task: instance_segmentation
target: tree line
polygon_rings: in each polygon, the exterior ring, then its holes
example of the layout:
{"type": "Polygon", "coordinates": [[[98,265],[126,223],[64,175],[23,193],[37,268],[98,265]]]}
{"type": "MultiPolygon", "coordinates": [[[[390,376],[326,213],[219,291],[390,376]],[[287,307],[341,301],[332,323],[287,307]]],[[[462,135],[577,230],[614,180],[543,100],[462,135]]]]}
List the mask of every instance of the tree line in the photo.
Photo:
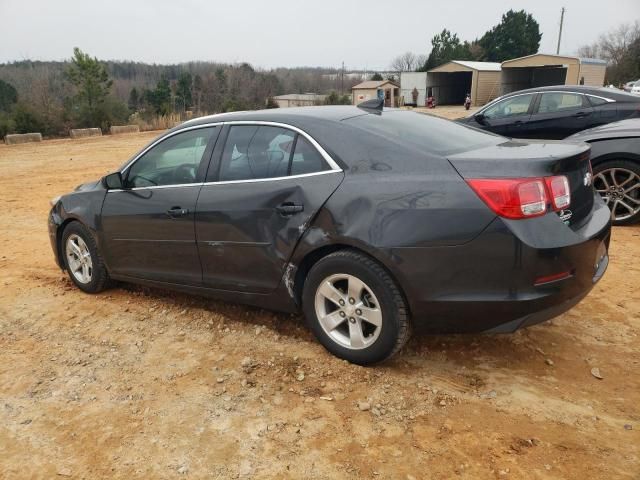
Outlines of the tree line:
{"type": "Polygon", "coordinates": [[[276,107],[273,97],[284,93],[326,93],[329,104],[350,103],[350,98],[338,93],[342,86],[347,93],[357,81],[349,78],[340,79],[339,70],[328,68],[279,68],[267,71],[258,70],[247,63],[229,64],[206,62],[193,62],[175,65],[153,65],[137,62],[101,61],[76,48],[68,62],[44,62],[24,61],[0,65],[0,138],[9,133],[41,132],[46,136],[66,135],[70,128],[100,127],[104,130],[113,124],[150,121],[155,118],[172,115],[185,118],[187,113],[194,115],[276,107]]]}

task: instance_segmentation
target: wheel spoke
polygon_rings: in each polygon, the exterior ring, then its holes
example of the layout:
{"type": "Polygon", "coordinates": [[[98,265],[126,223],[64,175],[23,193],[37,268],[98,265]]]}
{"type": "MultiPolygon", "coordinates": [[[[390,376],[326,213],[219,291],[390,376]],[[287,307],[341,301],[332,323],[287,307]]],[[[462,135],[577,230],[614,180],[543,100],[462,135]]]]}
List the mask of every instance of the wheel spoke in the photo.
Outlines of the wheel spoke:
{"type": "Polygon", "coordinates": [[[90,276],[89,267],[86,263],[82,265],[81,269],[82,273],[81,274],[84,282],[86,282],[90,281],[90,276]]]}
{"type": "Polygon", "coordinates": [[[359,279],[353,276],[350,276],[348,282],[348,297],[355,299],[355,303],[359,303],[361,298],[364,287],[364,283],[359,279]]]}
{"type": "Polygon", "coordinates": [[[347,319],[339,315],[341,311],[337,310],[323,317],[319,318],[320,322],[324,328],[328,331],[333,331],[347,319]]]}
{"type": "Polygon", "coordinates": [[[628,210],[631,214],[635,213],[635,210],[630,206],[622,200],[617,200],[616,203],[617,204],[621,205],[628,210]]]}
{"type": "Polygon", "coordinates": [[[345,301],[345,297],[339,290],[334,287],[330,281],[325,281],[319,288],[319,293],[327,299],[334,303],[335,305],[340,306],[340,301],[345,301]]]}
{"type": "Polygon", "coordinates": [[[349,335],[350,343],[352,348],[362,348],[365,344],[365,340],[360,319],[356,319],[355,323],[349,322],[349,335]]]}
{"type": "Polygon", "coordinates": [[[616,179],[615,174],[617,170],[618,169],[613,168],[609,170],[609,174],[613,183],[614,186],[619,186],[616,179]]]}
{"type": "Polygon", "coordinates": [[[630,196],[625,194],[623,198],[632,202],[636,204],[640,205],[640,199],[636,199],[630,196]]]}
{"type": "Polygon", "coordinates": [[[625,195],[626,194],[634,190],[639,188],[640,186],[640,178],[635,184],[628,188],[624,190],[625,195]]]}
{"type": "Polygon", "coordinates": [[[71,248],[77,257],[80,258],[82,257],[82,252],[78,244],[74,241],[70,241],[69,244],[71,248]]]}
{"type": "Polygon", "coordinates": [[[621,187],[622,187],[631,181],[635,176],[632,172],[627,172],[628,174],[628,178],[616,186],[621,187]]]}
{"type": "Polygon", "coordinates": [[[363,313],[359,316],[369,323],[377,327],[382,327],[382,315],[381,311],[377,308],[370,308],[362,306],[360,309],[363,313]]]}
{"type": "Polygon", "coordinates": [[[611,187],[610,186],[604,174],[602,173],[600,173],[596,175],[596,178],[601,180],[605,187],[605,190],[607,190],[611,187]]]}

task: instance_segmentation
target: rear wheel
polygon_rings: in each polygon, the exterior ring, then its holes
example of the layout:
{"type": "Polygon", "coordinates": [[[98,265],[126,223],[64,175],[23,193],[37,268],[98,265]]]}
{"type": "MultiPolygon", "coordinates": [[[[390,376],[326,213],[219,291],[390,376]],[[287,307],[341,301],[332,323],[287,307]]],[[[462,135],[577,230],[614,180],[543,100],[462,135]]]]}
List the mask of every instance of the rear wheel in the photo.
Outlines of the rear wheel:
{"type": "Polygon", "coordinates": [[[353,251],[344,250],[328,255],[315,264],[308,274],[303,291],[303,308],[308,325],[325,348],[335,355],[353,363],[365,365],[382,361],[390,357],[400,350],[410,337],[410,323],[406,304],[397,285],[383,267],[369,257],[353,251]]]}
{"type": "Polygon", "coordinates": [[[594,186],[612,212],[614,225],[625,225],[640,221],[640,164],[626,160],[614,160],[605,162],[594,167],[594,186]]]}
{"type": "Polygon", "coordinates": [[[62,251],[64,256],[66,269],[70,278],[77,287],[88,293],[97,293],[107,288],[109,281],[109,277],[96,245],[94,238],[86,227],[80,223],[75,221],[67,225],[64,230],[62,238],[62,251]]]}

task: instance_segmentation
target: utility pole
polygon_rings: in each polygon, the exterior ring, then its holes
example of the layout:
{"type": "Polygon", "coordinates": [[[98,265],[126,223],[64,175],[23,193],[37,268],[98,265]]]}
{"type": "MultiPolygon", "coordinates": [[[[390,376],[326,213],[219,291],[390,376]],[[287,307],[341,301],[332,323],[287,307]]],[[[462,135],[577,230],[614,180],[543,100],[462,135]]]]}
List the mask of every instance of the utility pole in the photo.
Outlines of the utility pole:
{"type": "Polygon", "coordinates": [[[561,12],[560,26],[559,31],[557,47],[556,54],[559,54],[561,41],[563,26],[563,24],[565,9],[566,8],[562,7],[561,12]]]}
{"type": "Polygon", "coordinates": [[[341,95],[344,95],[344,61],[342,62],[341,75],[341,87],[340,92],[341,90],[341,95]]]}

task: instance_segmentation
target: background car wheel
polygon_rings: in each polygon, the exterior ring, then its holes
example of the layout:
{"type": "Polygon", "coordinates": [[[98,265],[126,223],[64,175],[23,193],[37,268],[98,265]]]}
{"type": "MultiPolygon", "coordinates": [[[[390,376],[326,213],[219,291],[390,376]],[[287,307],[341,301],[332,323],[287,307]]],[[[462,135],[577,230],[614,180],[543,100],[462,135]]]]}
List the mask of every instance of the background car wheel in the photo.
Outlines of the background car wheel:
{"type": "Polygon", "coordinates": [[[626,160],[613,160],[594,166],[594,187],[604,200],[613,213],[613,225],[624,225],[640,221],[640,164],[626,160]]]}
{"type": "Polygon", "coordinates": [[[323,346],[333,354],[354,363],[364,365],[383,361],[398,352],[407,342],[411,332],[408,311],[405,301],[397,285],[384,268],[369,257],[350,250],[342,250],[329,255],[317,262],[310,271],[305,282],[303,292],[303,308],[308,325],[323,346]]]}
{"type": "Polygon", "coordinates": [[[63,233],[61,249],[65,260],[65,265],[70,278],[78,288],[88,293],[96,293],[108,288],[109,278],[103,260],[98,251],[94,238],[86,227],[78,222],[71,222],[65,229],[63,233]]]}

